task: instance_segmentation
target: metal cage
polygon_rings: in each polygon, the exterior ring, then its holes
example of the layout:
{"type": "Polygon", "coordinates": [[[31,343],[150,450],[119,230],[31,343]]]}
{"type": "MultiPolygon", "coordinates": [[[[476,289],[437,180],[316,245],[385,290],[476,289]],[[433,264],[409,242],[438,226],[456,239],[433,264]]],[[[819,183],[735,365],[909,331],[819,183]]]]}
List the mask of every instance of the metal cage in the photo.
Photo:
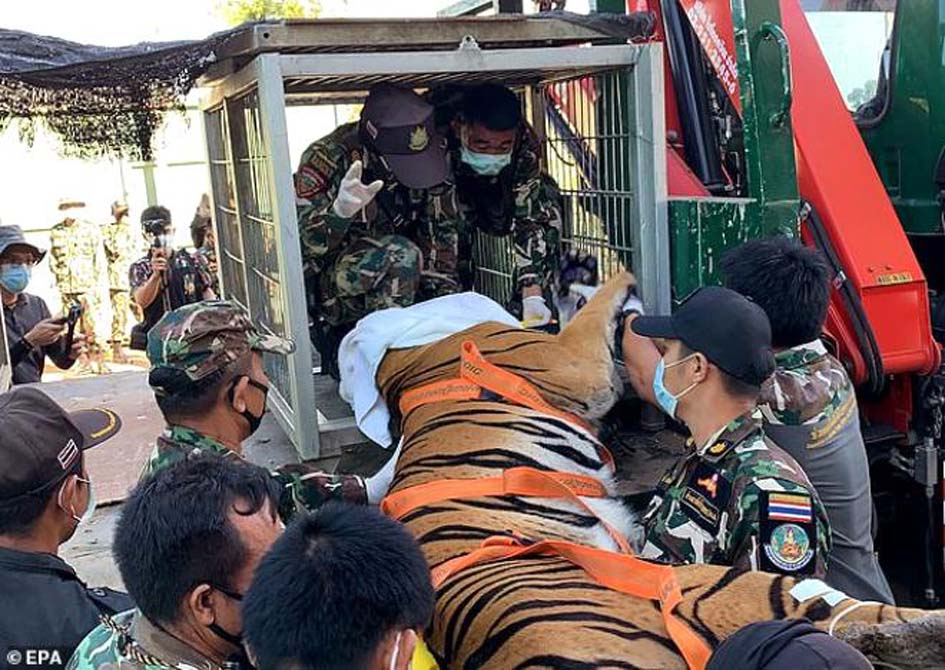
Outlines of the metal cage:
{"type": "MultiPolygon", "coordinates": [[[[443,83],[497,81],[521,91],[528,118],[545,144],[544,166],[561,188],[565,206],[564,242],[598,254],[605,277],[624,267],[632,267],[640,279],[645,303],[654,311],[668,313],[670,304],[662,45],[657,43],[588,45],[577,44],[480,47],[490,41],[469,34],[447,51],[441,43],[424,50],[413,44],[401,52],[386,44],[373,51],[305,53],[305,46],[283,34],[284,48],[258,49],[228,62],[231,72],[206,83],[207,93],[203,106],[224,297],[240,302],[266,330],[295,339],[298,350],[287,358],[267,357],[266,369],[273,381],[272,407],[303,459],[330,455],[320,448],[319,427],[327,422],[317,409],[299,243],[285,109],[289,105],[360,101],[374,82],[391,81],[423,90],[443,83]]],[[[511,272],[510,240],[479,235],[474,250],[478,265],[476,289],[500,301],[509,297],[511,272]]],[[[495,25],[508,32],[508,20],[495,25]]]]}

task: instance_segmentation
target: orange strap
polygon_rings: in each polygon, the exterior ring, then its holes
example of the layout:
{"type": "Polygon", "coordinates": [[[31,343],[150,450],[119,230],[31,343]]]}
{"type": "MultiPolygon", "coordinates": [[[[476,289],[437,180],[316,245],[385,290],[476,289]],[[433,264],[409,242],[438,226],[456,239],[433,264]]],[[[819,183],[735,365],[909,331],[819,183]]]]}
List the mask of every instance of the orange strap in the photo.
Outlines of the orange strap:
{"type": "MultiPolygon", "coordinates": [[[[509,401],[558,418],[592,432],[592,428],[585,421],[574,415],[556,408],[545,401],[538,390],[526,380],[487,361],[472,340],[466,340],[461,346],[460,377],[431,383],[404,393],[400,401],[400,409],[402,416],[422,405],[449,400],[468,400],[481,398],[483,388],[509,401]]],[[[598,445],[598,453],[610,469],[614,469],[613,457],[603,445],[598,445]]]]}
{"type": "Polygon", "coordinates": [[[508,537],[493,537],[484,541],[479,549],[445,562],[432,570],[434,588],[439,588],[448,578],[471,566],[503,559],[521,558],[527,556],[559,556],[581,568],[598,583],[608,588],[633,596],[658,601],[667,631],[691,670],[704,670],[711,654],[711,648],[683,621],[674,614],[675,609],[682,600],[681,591],[671,566],[652,563],[631,556],[561,541],[543,541],[527,545],[508,537]]]}
{"type": "Polygon", "coordinates": [[[513,495],[565,499],[573,502],[599,520],[622,552],[630,554],[632,550],[625,537],[591,508],[581,497],[605,498],[609,496],[603,485],[596,479],[577,474],[541,471],[530,467],[519,467],[506,470],[501,476],[475,479],[451,479],[434,481],[412,487],[389,495],[381,503],[381,511],[395,519],[399,519],[419,507],[446,500],[466,499],[475,497],[513,495]]]}

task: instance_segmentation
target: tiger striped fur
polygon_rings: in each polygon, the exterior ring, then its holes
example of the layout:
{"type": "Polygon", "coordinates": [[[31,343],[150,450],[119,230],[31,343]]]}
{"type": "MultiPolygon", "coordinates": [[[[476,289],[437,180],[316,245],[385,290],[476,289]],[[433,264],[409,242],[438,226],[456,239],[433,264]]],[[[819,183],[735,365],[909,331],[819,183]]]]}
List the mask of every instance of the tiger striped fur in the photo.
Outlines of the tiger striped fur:
{"type": "MultiPolygon", "coordinates": [[[[439,589],[429,643],[447,670],[593,669],[598,668],[681,670],[686,667],[666,633],[657,604],[602,588],[578,568],[556,557],[507,560],[474,566],[449,578],[439,589]]],[[[472,339],[488,361],[528,379],[551,404],[591,422],[605,415],[621,391],[614,364],[614,336],[617,315],[633,279],[623,273],[603,288],[558,337],[486,323],[427,346],[387,352],[376,380],[392,412],[405,391],[457,375],[461,342],[472,339]]],[[[570,423],[518,405],[497,401],[446,401],[417,407],[400,419],[403,443],[392,488],[394,492],[435,480],[490,477],[516,465],[596,476],[612,491],[609,472],[600,456],[595,435],[570,423]]],[[[596,518],[565,501],[509,496],[447,501],[420,507],[401,519],[419,542],[431,567],[475,549],[488,536],[514,534],[533,539],[559,539],[612,550],[615,545],[596,518]]],[[[741,573],[716,566],[684,566],[676,569],[685,599],[678,613],[711,646],[750,622],[805,616],[825,627],[856,602],[848,599],[831,608],[819,598],[799,606],[788,592],[795,583],[791,578],[760,573],[741,573]]],[[[890,606],[864,605],[846,613],[836,630],[872,655],[901,668],[945,668],[945,617],[890,606]]],[[[633,539],[640,529],[617,498],[590,502],[602,517],[633,539]]]]}

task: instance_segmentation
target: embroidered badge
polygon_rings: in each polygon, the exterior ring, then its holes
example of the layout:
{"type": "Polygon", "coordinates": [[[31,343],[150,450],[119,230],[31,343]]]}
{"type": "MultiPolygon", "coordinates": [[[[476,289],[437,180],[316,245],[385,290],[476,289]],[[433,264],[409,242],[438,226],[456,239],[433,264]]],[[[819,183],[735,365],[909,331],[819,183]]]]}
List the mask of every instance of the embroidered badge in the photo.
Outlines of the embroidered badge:
{"type": "Polygon", "coordinates": [[[709,448],[705,453],[710,456],[715,457],[719,457],[725,454],[729,450],[732,445],[731,441],[721,440],[709,448]]]}
{"type": "Polygon", "coordinates": [[[717,472],[709,476],[696,480],[697,486],[706,491],[712,498],[716,497],[718,490],[718,486],[719,476],[717,472]]]}
{"type": "Polygon", "coordinates": [[[810,563],[814,555],[814,551],[811,540],[804,528],[796,524],[786,523],[778,526],[773,529],[764,547],[764,551],[767,557],[775,566],[784,571],[791,572],[800,571],[810,563]]]}
{"type": "Polygon", "coordinates": [[[718,529],[721,515],[718,507],[710,502],[702,495],[697,491],[690,488],[686,488],[683,493],[681,500],[682,507],[688,511],[690,517],[698,525],[711,533],[715,533],[718,529]]]}
{"type": "Polygon", "coordinates": [[[728,504],[731,494],[731,484],[714,467],[704,462],[699,462],[689,476],[687,483],[680,500],[681,506],[699,526],[712,533],[717,532],[721,519],[721,512],[728,504]]]}
{"type": "Polygon", "coordinates": [[[430,140],[429,135],[425,127],[418,124],[410,134],[409,143],[410,150],[414,152],[420,152],[426,149],[430,140]]]}
{"type": "Polygon", "coordinates": [[[295,183],[296,193],[298,197],[307,199],[324,190],[326,181],[323,175],[309,165],[303,165],[295,175],[295,183]]]}
{"type": "Polygon", "coordinates": [[[768,497],[768,503],[767,516],[770,521],[783,521],[799,523],[810,523],[813,517],[811,498],[804,494],[779,493],[771,492],[768,497]]]}

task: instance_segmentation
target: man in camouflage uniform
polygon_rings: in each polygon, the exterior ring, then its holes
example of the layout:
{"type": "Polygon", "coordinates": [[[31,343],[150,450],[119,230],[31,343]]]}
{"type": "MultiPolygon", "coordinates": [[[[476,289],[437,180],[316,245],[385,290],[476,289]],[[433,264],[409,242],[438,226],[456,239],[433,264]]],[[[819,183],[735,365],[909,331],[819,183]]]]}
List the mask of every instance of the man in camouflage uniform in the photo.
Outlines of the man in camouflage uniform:
{"type": "MultiPolygon", "coordinates": [[[[362,316],[387,307],[405,306],[472,287],[473,278],[471,227],[451,180],[445,140],[435,129],[434,108],[409,90],[383,85],[371,89],[359,122],[341,126],[330,135],[312,144],[303,154],[295,179],[301,244],[310,300],[321,324],[316,334],[324,368],[337,377],[336,348],[341,338],[362,316]]],[[[544,239],[536,242],[538,227],[521,225],[516,244],[522,258],[542,256],[544,239]]],[[[531,285],[538,273],[524,260],[519,270],[520,284],[540,294],[541,290],[531,285]]]]}
{"type": "Polygon", "coordinates": [[[832,530],[833,547],[830,556],[826,581],[832,586],[858,599],[894,603],[893,595],[874,552],[872,529],[872,502],[869,464],[860,425],[855,390],[842,364],[829,354],[819,339],[829,306],[831,271],[820,253],[786,237],[752,241],[733,250],[723,259],[723,275],[727,286],[751,298],[766,312],[771,323],[777,370],[763,387],[760,404],[767,434],[802,465],[825,505],[832,530]]]}
{"type": "Polygon", "coordinates": [[[113,360],[117,363],[128,363],[124,349],[128,332],[127,322],[130,309],[130,286],[128,274],[131,262],[137,255],[136,233],[127,221],[128,207],[124,202],[116,201],[111,205],[112,220],[103,228],[103,237],[105,256],[108,268],[109,291],[112,313],[111,336],[110,342],[112,349],[113,360]]]}
{"type": "Polygon", "coordinates": [[[562,200],[557,184],[541,167],[542,148],[539,139],[523,118],[519,98],[506,87],[496,84],[484,84],[461,89],[458,94],[457,112],[450,120],[448,136],[456,186],[463,214],[470,226],[490,235],[500,236],[511,235],[513,244],[513,292],[511,308],[528,326],[542,326],[550,321],[552,314],[548,306],[552,300],[551,292],[559,258],[562,221],[562,200]]]}
{"type": "Polygon", "coordinates": [[[284,530],[275,512],[276,499],[265,470],[241,461],[213,458],[191,459],[139,483],[125,502],[115,530],[112,551],[124,583],[138,608],[107,616],[79,644],[66,667],[72,670],[219,670],[223,668],[250,668],[242,646],[241,603],[260,561],[284,530]]]}
{"type": "Polygon", "coordinates": [[[77,217],[85,207],[85,203],[76,198],[62,198],[58,208],[64,218],[52,228],[50,235],[50,267],[59,289],[64,313],[74,304],[82,305],[82,315],[77,329],[85,335],[88,355],[80,357],[78,372],[92,372],[89,357],[94,362],[99,373],[105,372],[101,349],[96,339],[95,310],[98,304],[97,295],[99,272],[99,250],[102,245],[102,238],[98,226],[91,222],[77,217]]]}
{"type": "Polygon", "coordinates": [[[646,535],[641,557],[672,563],[711,563],[786,574],[824,576],[830,545],[829,523],[821,502],[797,461],[767,438],[756,409],[760,387],[774,370],[770,327],[763,310],[728,288],[711,287],[700,290],[681,305],[672,317],[651,317],[629,314],[624,335],[624,355],[633,385],[642,397],[658,404],[667,414],[685,423],[691,431],[690,452],[663,476],[644,519],[646,535]]]}
{"type": "Polygon", "coordinates": [[[341,338],[363,316],[384,308],[402,306],[459,291],[465,279],[471,275],[467,251],[460,246],[466,234],[454,186],[449,181],[444,139],[437,135],[433,120],[433,108],[411,91],[383,84],[372,89],[364,105],[360,122],[343,125],[305,149],[295,179],[302,257],[313,310],[321,321],[319,348],[325,368],[337,376],[336,348],[341,338]]]}
{"type": "MultiPolygon", "coordinates": [[[[227,458],[242,458],[242,443],[257,429],[265,411],[269,382],[262,366],[262,352],[284,356],[294,351],[294,342],[260,333],[242,308],[235,303],[220,301],[206,301],[185,306],[166,314],[148,333],[147,353],[151,366],[149,381],[167,424],[142,475],[146,476],[196,454],[215,453],[227,458]]],[[[315,509],[331,498],[359,503],[368,502],[364,479],[351,475],[330,475],[306,463],[281,466],[273,473],[283,492],[279,512],[287,519],[300,509],[315,509]]]]}

